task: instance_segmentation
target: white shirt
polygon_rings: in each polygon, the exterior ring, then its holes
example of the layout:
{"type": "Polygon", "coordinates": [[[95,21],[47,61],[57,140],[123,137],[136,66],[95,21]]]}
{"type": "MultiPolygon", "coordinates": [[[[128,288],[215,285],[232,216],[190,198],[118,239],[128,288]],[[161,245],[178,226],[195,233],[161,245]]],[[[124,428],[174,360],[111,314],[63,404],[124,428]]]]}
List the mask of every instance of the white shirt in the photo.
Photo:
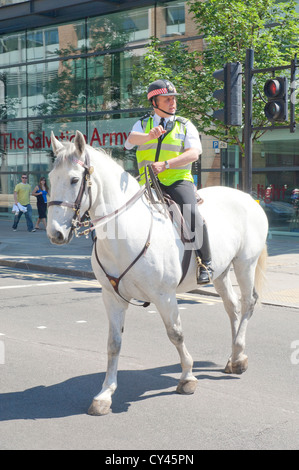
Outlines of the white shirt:
{"type": "MultiPolygon", "coordinates": [[[[198,149],[200,155],[202,152],[202,147],[200,139],[198,132],[196,128],[189,119],[186,124],[186,133],[184,141],[185,143],[185,149],[194,148],[198,149]]],[[[131,132],[136,132],[143,133],[144,131],[142,127],[141,119],[134,124],[131,132]]],[[[154,113],[153,120],[153,126],[155,127],[159,125],[161,117],[154,113]]],[[[125,143],[125,149],[131,150],[135,146],[128,141],[129,137],[125,143]]],[[[167,122],[175,120],[175,116],[171,116],[166,118],[165,119],[165,127],[167,126],[167,122]]]]}

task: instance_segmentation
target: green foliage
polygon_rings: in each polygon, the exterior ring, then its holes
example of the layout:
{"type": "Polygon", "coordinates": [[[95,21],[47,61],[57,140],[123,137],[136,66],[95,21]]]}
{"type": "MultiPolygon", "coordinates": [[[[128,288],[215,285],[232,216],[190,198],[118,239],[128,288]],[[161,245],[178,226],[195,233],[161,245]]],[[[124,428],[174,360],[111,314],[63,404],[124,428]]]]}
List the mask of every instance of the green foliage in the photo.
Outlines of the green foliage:
{"type": "MultiPolygon", "coordinates": [[[[232,144],[237,143],[243,153],[244,148],[241,128],[227,127],[212,118],[213,110],[221,108],[221,104],[212,97],[214,91],[221,87],[221,83],[213,78],[213,71],[222,68],[226,62],[241,62],[244,72],[246,49],[253,48],[255,52],[254,68],[264,68],[272,66],[289,65],[298,49],[299,27],[299,16],[295,10],[296,2],[292,0],[277,3],[273,0],[233,0],[229,2],[221,0],[193,0],[187,2],[198,29],[198,34],[204,37],[203,51],[190,51],[185,43],[178,41],[166,44],[153,37],[144,59],[142,74],[139,78],[145,89],[150,82],[158,78],[167,78],[173,81],[181,95],[178,101],[178,113],[192,120],[200,132],[217,137],[232,144]]],[[[264,103],[261,98],[264,83],[272,74],[255,74],[253,110],[253,125],[264,126],[269,124],[264,115],[264,103]]],[[[289,69],[276,74],[289,76],[289,69]]],[[[254,140],[262,135],[260,131],[255,133],[254,140]]]]}

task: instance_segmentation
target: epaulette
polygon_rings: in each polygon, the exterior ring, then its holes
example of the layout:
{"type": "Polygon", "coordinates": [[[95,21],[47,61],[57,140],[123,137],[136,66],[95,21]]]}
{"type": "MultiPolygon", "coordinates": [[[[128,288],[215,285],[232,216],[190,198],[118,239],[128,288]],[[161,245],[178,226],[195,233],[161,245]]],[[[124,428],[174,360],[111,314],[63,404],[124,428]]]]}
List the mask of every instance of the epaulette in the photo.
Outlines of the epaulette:
{"type": "Polygon", "coordinates": [[[142,121],[150,117],[152,114],[153,113],[149,112],[147,113],[138,120],[142,121]]]}
{"type": "Polygon", "coordinates": [[[189,119],[184,118],[180,116],[176,116],[176,120],[180,122],[185,125],[186,125],[189,120],[189,119]]]}

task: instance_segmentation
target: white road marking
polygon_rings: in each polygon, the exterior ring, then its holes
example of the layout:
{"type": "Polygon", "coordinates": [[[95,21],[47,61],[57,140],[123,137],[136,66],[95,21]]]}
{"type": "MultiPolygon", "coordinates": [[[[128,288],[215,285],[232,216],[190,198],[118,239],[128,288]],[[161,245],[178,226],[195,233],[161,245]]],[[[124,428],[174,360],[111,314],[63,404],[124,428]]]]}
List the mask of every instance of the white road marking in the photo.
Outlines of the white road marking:
{"type": "MultiPolygon", "coordinates": [[[[51,276],[44,273],[28,273],[22,272],[22,278],[27,276],[32,278],[32,276],[37,278],[42,276],[43,278],[48,277],[54,280],[47,282],[39,282],[21,285],[9,286],[0,286],[0,290],[11,289],[18,289],[34,287],[56,286],[59,285],[75,283],[80,284],[84,284],[90,286],[96,286],[101,289],[101,286],[97,280],[89,279],[77,279],[73,280],[57,281],[51,276]]],[[[213,305],[216,303],[222,303],[222,299],[213,296],[209,296],[194,294],[178,294],[177,298],[181,300],[190,300],[196,303],[202,303],[208,305],[213,305]]],[[[148,313],[157,313],[157,311],[153,310],[148,310],[148,313]]],[[[180,306],[179,309],[181,310],[186,309],[186,307],[180,306]]],[[[15,270],[12,272],[15,273],[15,270]]]]}
{"type": "Polygon", "coordinates": [[[41,287],[55,285],[63,284],[67,284],[73,282],[78,282],[76,281],[60,281],[62,282],[56,281],[58,282],[54,281],[53,282],[39,283],[38,282],[34,284],[17,285],[13,286],[0,286],[0,289],[4,290],[7,289],[15,289],[33,287],[41,287]]]}

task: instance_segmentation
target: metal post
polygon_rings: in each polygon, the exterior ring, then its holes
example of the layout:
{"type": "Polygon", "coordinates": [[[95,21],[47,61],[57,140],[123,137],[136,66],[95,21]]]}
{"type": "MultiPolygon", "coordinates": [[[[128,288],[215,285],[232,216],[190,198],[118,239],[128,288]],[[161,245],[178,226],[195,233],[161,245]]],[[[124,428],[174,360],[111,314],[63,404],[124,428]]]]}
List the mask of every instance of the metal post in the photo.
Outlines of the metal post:
{"type": "Polygon", "coordinates": [[[245,105],[244,128],[245,150],[245,170],[244,174],[243,187],[244,191],[251,194],[252,190],[252,108],[253,86],[253,73],[254,53],[254,49],[246,49],[245,70],[245,105]]]}
{"type": "Polygon", "coordinates": [[[296,129],[295,114],[296,93],[296,80],[297,60],[297,55],[296,53],[294,58],[291,62],[291,80],[290,101],[290,133],[294,133],[296,129]]]}

